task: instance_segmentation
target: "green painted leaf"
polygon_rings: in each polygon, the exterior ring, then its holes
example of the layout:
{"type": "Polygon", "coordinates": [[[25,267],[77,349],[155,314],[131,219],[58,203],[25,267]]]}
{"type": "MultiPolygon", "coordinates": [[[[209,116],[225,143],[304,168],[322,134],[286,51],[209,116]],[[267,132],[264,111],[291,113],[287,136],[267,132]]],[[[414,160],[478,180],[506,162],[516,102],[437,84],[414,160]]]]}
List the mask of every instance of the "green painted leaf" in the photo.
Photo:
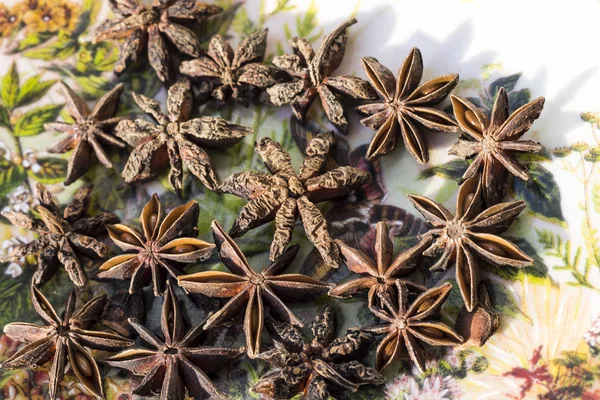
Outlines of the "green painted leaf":
{"type": "Polygon", "coordinates": [[[19,76],[14,61],[6,75],[2,79],[2,85],[0,93],[3,102],[5,106],[9,109],[14,109],[19,93],[19,76]]]}
{"type": "Polygon", "coordinates": [[[0,103],[0,126],[3,126],[9,129],[13,129],[12,128],[10,124],[10,116],[7,109],[2,105],[0,103]]]}
{"type": "Polygon", "coordinates": [[[82,92],[83,97],[89,100],[91,99],[95,99],[103,95],[107,90],[109,86],[109,83],[107,78],[101,75],[90,75],[88,76],[78,76],[74,77],[74,78],[82,92]]]}
{"type": "Polygon", "coordinates": [[[56,105],[57,104],[52,104],[33,109],[27,112],[20,117],[15,124],[14,135],[18,137],[29,136],[34,136],[44,131],[44,123],[55,121],[63,106],[62,104],[56,105]]]}
{"type": "Polygon", "coordinates": [[[34,171],[32,168],[28,170],[28,174],[37,181],[44,184],[55,184],[64,181],[67,171],[67,161],[61,158],[49,157],[37,158],[36,164],[40,167],[34,171]]]}
{"type": "Polygon", "coordinates": [[[20,90],[16,103],[15,107],[23,106],[34,102],[42,98],[48,91],[57,80],[51,80],[41,81],[42,73],[26,80],[20,90]]]}
{"type": "Polygon", "coordinates": [[[54,36],[52,33],[29,33],[21,40],[20,40],[18,45],[12,53],[19,53],[25,50],[39,45],[45,42],[54,36]]]}
{"type": "Polygon", "coordinates": [[[17,187],[24,182],[27,177],[26,171],[23,166],[14,164],[4,159],[0,165],[0,197],[6,196],[10,193],[17,187]]]}
{"type": "Polygon", "coordinates": [[[78,43],[70,38],[67,40],[58,40],[55,42],[36,48],[27,51],[23,53],[23,56],[34,59],[39,59],[47,61],[57,60],[55,59],[63,60],[74,54],[77,44],[78,43]]]}
{"type": "Polygon", "coordinates": [[[231,25],[238,9],[243,3],[241,2],[236,2],[219,14],[211,16],[205,19],[202,24],[197,24],[194,30],[200,42],[204,43],[208,42],[213,35],[218,33],[225,34],[231,25]]]}
{"type": "Polygon", "coordinates": [[[521,73],[517,73],[509,76],[499,78],[492,82],[489,86],[489,93],[494,100],[502,86],[507,92],[511,92],[514,88],[517,82],[521,75],[521,73]]]}
{"type": "Polygon", "coordinates": [[[592,189],[592,201],[594,209],[596,213],[600,214],[600,184],[595,184],[592,189]]]}
{"type": "Polygon", "coordinates": [[[434,166],[426,169],[420,172],[418,176],[418,180],[422,180],[437,176],[455,181],[459,181],[469,166],[469,162],[465,160],[460,159],[456,159],[447,163],[434,166]]]}
{"type": "Polygon", "coordinates": [[[515,110],[529,102],[531,98],[531,93],[529,89],[522,89],[522,90],[510,92],[508,96],[509,102],[509,108],[510,112],[514,112],[515,110]]]}
{"type": "Polygon", "coordinates": [[[500,282],[493,280],[485,283],[491,302],[494,308],[499,314],[518,319],[522,319],[531,322],[530,318],[526,315],[523,312],[519,307],[513,294],[500,282]]]}

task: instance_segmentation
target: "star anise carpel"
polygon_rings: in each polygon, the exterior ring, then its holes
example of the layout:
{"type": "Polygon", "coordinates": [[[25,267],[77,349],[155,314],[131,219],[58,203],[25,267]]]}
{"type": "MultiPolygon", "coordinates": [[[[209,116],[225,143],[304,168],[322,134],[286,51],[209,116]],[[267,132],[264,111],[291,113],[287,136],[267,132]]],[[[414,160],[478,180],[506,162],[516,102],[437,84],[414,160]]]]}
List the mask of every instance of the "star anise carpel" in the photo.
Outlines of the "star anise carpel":
{"type": "Polygon", "coordinates": [[[197,227],[199,212],[199,204],[193,200],[181,206],[176,207],[166,215],[158,197],[155,193],[149,202],[144,206],[140,218],[142,232],[123,224],[108,225],[107,229],[110,237],[116,245],[126,252],[110,259],[100,266],[96,279],[123,279],[130,280],[129,292],[133,293],[152,283],[154,295],[158,296],[162,294],[169,275],[175,278],[182,273],[182,269],[188,264],[204,261],[209,257],[215,246],[197,238],[198,232],[197,227]]]}
{"type": "Polygon", "coordinates": [[[264,322],[268,312],[264,310],[268,306],[273,316],[279,320],[299,326],[304,325],[284,303],[288,301],[300,301],[315,298],[329,289],[330,285],[300,274],[280,274],[292,262],[299,249],[298,245],[290,247],[267,267],[260,272],[255,271],[249,264],[241,250],[217,222],[213,220],[212,231],[221,260],[230,272],[214,271],[204,271],[178,277],[178,284],[189,292],[202,294],[214,298],[229,299],[227,303],[207,320],[204,329],[220,325],[241,313],[244,308],[244,331],[246,338],[248,356],[254,358],[260,351],[264,322]]]}
{"type": "Polygon", "coordinates": [[[399,70],[397,79],[390,70],[371,57],[362,58],[362,65],[372,85],[381,97],[381,101],[359,106],[358,111],[369,116],[361,120],[362,124],[376,131],[369,145],[366,157],[371,161],[395,149],[398,138],[401,135],[406,148],[416,161],[422,164],[428,162],[429,156],[427,141],[422,128],[440,132],[458,132],[458,127],[455,121],[444,112],[433,107],[443,101],[458,83],[458,74],[446,75],[432,79],[420,84],[423,72],[423,64],[421,52],[417,48],[413,48],[399,70]]]}
{"type": "Polygon", "coordinates": [[[96,297],[85,304],[75,313],[76,298],[74,290],[69,297],[61,318],[46,298],[36,287],[31,285],[31,296],[33,308],[46,325],[39,325],[21,322],[10,323],[4,326],[4,333],[13,340],[27,343],[24,347],[1,364],[0,368],[9,369],[36,368],[52,361],[49,376],[49,399],[56,399],[67,365],[89,393],[99,398],[104,398],[104,392],[100,373],[97,363],[89,349],[109,351],[118,351],[133,345],[134,342],[116,334],[92,329],[100,316],[106,300],[105,296],[96,297]]]}
{"type": "Polygon", "coordinates": [[[520,153],[537,153],[543,148],[539,143],[528,140],[519,140],[530,128],[534,122],[540,115],[546,99],[540,97],[520,107],[509,115],[509,107],[508,96],[504,88],[500,87],[489,119],[479,108],[466,99],[457,96],[451,95],[454,115],[462,131],[467,135],[469,140],[459,139],[448,153],[466,159],[472,158],[472,162],[463,175],[463,180],[470,178],[478,172],[482,172],[483,195],[487,205],[493,205],[501,202],[508,190],[508,175],[513,175],[523,180],[529,180],[528,169],[519,162],[518,157],[520,153]]]}

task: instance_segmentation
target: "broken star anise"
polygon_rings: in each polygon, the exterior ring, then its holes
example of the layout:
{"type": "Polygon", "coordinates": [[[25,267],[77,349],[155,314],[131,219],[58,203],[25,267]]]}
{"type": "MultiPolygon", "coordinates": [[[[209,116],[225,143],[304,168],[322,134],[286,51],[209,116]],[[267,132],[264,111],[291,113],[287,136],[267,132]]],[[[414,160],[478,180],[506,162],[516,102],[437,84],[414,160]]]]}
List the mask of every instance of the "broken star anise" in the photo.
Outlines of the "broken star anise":
{"type": "Polygon", "coordinates": [[[401,135],[407,150],[419,163],[426,163],[429,159],[427,141],[422,131],[422,126],[434,131],[457,132],[458,127],[451,117],[444,112],[432,107],[442,102],[458,83],[458,74],[451,74],[431,79],[420,85],[423,71],[422,57],[419,49],[413,48],[399,70],[397,80],[389,69],[379,63],[375,58],[367,57],[362,58],[363,67],[372,84],[382,98],[382,101],[359,106],[358,111],[370,116],[361,120],[362,124],[376,131],[367,150],[366,158],[371,161],[380,156],[387,154],[395,148],[398,137],[401,135]]]}
{"type": "Polygon", "coordinates": [[[249,264],[241,250],[216,221],[212,222],[212,230],[221,260],[231,272],[206,271],[178,277],[179,285],[189,292],[200,293],[213,298],[230,298],[227,303],[207,320],[204,329],[219,325],[238,315],[245,307],[244,328],[248,354],[252,359],[259,353],[265,316],[264,309],[267,305],[277,319],[302,327],[302,323],[285,304],[284,301],[300,301],[306,299],[313,299],[329,289],[329,285],[300,274],[280,274],[293,260],[299,249],[298,245],[288,248],[284,253],[261,272],[256,272],[249,264]]]}
{"type": "Polygon", "coordinates": [[[81,188],[76,192],[72,201],[65,209],[61,217],[59,208],[49,191],[42,185],[38,183],[36,187],[36,197],[40,204],[34,208],[40,219],[33,218],[21,212],[3,211],[2,215],[15,225],[36,232],[39,237],[22,246],[16,247],[10,255],[12,257],[23,256],[29,254],[36,254],[38,259],[37,269],[33,276],[33,284],[40,285],[52,278],[60,264],[64,267],[71,281],[78,287],[85,286],[87,279],[83,264],[87,259],[98,260],[106,259],[109,255],[109,248],[101,242],[92,237],[105,232],[105,224],[118,222],[118,218],[113,213],[101,213],[94,217],[84,218],[90,203],[92,187],[81,188]]]}
{"type": "Polygon", "coordinates": [[[98,29],[93,39],[94,43],[109,39],[125,39],[120,47],[120,56],[114,68],[116,73],[121,73],[138,59],[146,48],[149,62],[162,82],[169,82],[171,75],[171,59],[169,43],[173,45],[179,52],[194,57],[199,57],[202,51],[195,33],[181,24],[193,24],[207,17],[222,12],[221,8],[215,5],[189,0],[155,0],[150,8],[135,0],[114,0],[109,2],[117,18],[116,22],[108,21],[98,29]]]}
{"type": "Polygon", "coordinates": [[[0,368],[9,369],[36,368],[52,360],[52,365],[49,372],[49,399],[56,399],[59,391],[59,385],[64,375],[67,364],[87,391],[99,398],[104,398],[103,384],[98,366],[95,359],[86,347],[97,350],[112,351],[119,351],[135,343],[114,333],[92,330],[92,326],[96,323],[106,300],[104,296],[94,298],[81,307],[78,312],[74,314],[76,300],[75,291],[71,292],[61,319],[47,299],[36,287],[32,286],[31,291],[32,306],[44,322],[45,326],[19,322],[10,323],[4,326],[4,333],[13,340],[27,343],[23,348],[1,364],[0,368]]]}
{"type": "Polygon", "coordinates": [[[452,288],[452,284],[448,282],[436,287],[429,289],[418,297],[409,306],[408,290],[405,284],[401,282],[396,282],[397,294],[378,293],[383,307],[370,306],[370,311],[384,323],[360,328],[364,331],[379,335],[386,334],[379,344],[376,351],[376,369],[380,371],[406,356],[417,366],[422,374],[425,370],[425,357],[421,342],[434,346],[454,346],[463,343],[463,338],[447,325],[432,318],[439,313],[441,308],[452,288]]]}
{"type": "Polygon", "coordinates": [[[62,122],[45,123],[43,129],[68,135],[46,149],[49,153],[64,153],[73,149],[69,162],[64,184],[69,185],[81,177],[89,170],[93,153],[106,168],[112,168],[113,165],[103,148],[102,144],[112,145],[122,148],[126,146],[124,142],[105,131],[116,125],[122,118],[114,116],[117,110],[120,96],[123,90],[124,84],[118,84],[98,100],[94,108],[90,111],[86,102],[63,82],[63,91],[67,101],[66,108],[75,121],[71,124],[62,122]]]}
{"type": "Polygon", "coordinates": [[[253,171],[237,173],[226,179],[218,189],[223,192],[234,194],[249,201],[237,218],[230,232],[233,237],[241,236],[249,230],[275,219],[275,232],[270,252],[270,260],[273,261],[282,254],[291,239],[295,223],[299,215],[308,237],[318,250],[327,265],[337,267],[340,261],[338,248],[329,234],[327,228],[327,222],[315,203],[335,199],[346,195],[354,188],[367,182],[370,178],[369,174],[355,167],[343,166],[321,173],[327,160],[327,156],[335,141],[332,133],[322,133],[310,141],[305,149],[306,156],[298,174],[293,169],[290,156],[280,144],[266,137],[260,138],[255,144],[255,150],[261,157],[272,175],[253,171]]]}
{"type": "Polygon", "coordinates": [[[439,256],[439,260],[432,266],[430,270],[445,270],[451,262],[456,264],[456,279],[467,310],[471,312],[478,302],[477,290],[479,285],[479,263],[483,261],[499,267],[509,266],[519,268],[531,265],[534,261],[516,245],[497,235],[507,230],[526,205],[524,201],[517,201],[498,204],[482,211],[482,188],[480,175],[478,174],[463,183],[458,194],[455,216],[442,205],[425,197],[409,194],[409,199],[432,227],[428,232],[421,236],[423,240],[433,244],[423,254],[430,257],[439,256]]]}
{"type": "Polygon", "coordinates": [[[356,358],[364,354],[374,339],[372,335],[355,328],[349,330],[345,336],[336,339],[336,330],[335,315],[330,305],[315,317],[311,327],[313,338],[311,342],[306,343],[300,330],[292,325],[284,323],[272,323],[272,330],[275,337],[274,348],[257,356],[274,368],[261,377],[250,389],[254,392],[276,400],[299,398],[307,400],[326,400],[337,391],[347,391],[356,392],[361,385],[378,385],[384,383],[384,377],[375,370],[360,363],[356,358]]]}
{"type": "Polygon", "coordinates": [[[141,109],[154,118],[157,124],[153,124],[141,119],[121,121],[116,128],[116,135],[134,147],[121,175],[128,184],[150,179],[162,171],[166,165],[170,164],[169,181],[175,190],[181,191],[183,176],[183,165],[209,189],[214,189],[218,183],[208,153],[202,148],[227,148],[236,144],[253,131],[249,128],[228,122],[218,117],[204,117],[189,119],[192,106],[192,99],[190,83],[187,79],[182,79],[169,87],[167,103],[168,115],[162,114],[159,102],[141,95],[133,94],[134,99],[141,109]]]}
{"type": "Polygon", "coordinates": [[[492,205],[499,203],[507,193],[509,173],[523,180],[529,180],[528,170],[517,159],[519,153],[532,152],[538,152],[543,148],[539,143],[528,140],[517,140],[526,133],[541,113],[546,99],[540,97],[522,106],[509,115],[509,107],[508,98],[505,88],[500,88],[489,120],[477,106],[467,100],[457,96],[451,96],[454,114],[460,127],[472,140],[459,139],[448,153],[465,159],[473,158],[472,163],[463,175],[463,181],[482,171],[483,196],[487,204],[492,205]]]}
{"type": "Polygon", "coordinates": [[[178,400],[186,398],[186,390],[188,396],[195,399],[207,398],[224,400],[228,399],[213,383],[206,373],[217,372],[225,363],[237,360],[244,354],[244,348],[228,348],[204,346],[198,345],[203,331],[203,325],[199,325],[186,332],[183,317],[175,293],[169,283],[163,297],[161,324],[163,338],[159,337],[135,319],[130,319],[129,322],[139,335],[151,348],[133,348],[125,350],[104,360],[108,365],[129,371],[132,375],[143,376],[142,382],[133,390],[133,394],[143,396],[160,393],[160,400],[178,400]]]}
{"type": "Polygon", "coordinates": [[[159,296],[164,292],[164,282],[168,280],[168,275],[176,278],[186,264],[207,260],[215,246],[197,238],[198,232],[197,227],[199,212],[199,207],[197,202],[193,200],[181,206],[175,208],[165,216],[163,207],[158,197],[155,193],[149,202],[144,206],[140,218],[142,233],[137,230],[123,224],[107,225],[108,232],[114,243],[127,253],[110,258],[100,267],[97,279],[131,279],[129,292],[133,293],[152,283],[154,295],[159,296]]]}
{"type": "Polygon", "coordinates": [[[303,121],[314,99],[319,96],[323,109],[329,120],[340,132],[347,133],[348,129],[347,115],[343,104],[344,100],[363,101],[377,99],[376,93],[367,81],[353,76],[346,76],[330,77],[340,64],[344,56],[348,36],[346,30],[350,26],[356,23],[356,19],[350,19],[339,26],[330,34],[324,37],[320,48],[315,53],[311,44],[305,39],[295,37],[289,41],[294,53],[273,58],[273,64],[287,72],[290,76],[291,81],[275,84],[266,90],[268,103],[278,106],[290,104],[294,113],[298,120],[303,121]]]}

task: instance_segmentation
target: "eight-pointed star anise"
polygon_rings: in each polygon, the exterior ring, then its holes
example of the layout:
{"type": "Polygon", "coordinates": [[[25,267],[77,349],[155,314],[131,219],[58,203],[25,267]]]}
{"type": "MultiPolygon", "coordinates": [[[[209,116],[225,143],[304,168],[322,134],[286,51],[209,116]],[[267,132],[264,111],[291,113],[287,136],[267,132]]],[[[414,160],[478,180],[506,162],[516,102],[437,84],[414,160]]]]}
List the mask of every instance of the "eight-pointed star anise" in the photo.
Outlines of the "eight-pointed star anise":
{"type": "Polygon", "coordinates": [[[497,204],[482,211],[482,188],[480,175],[478,174],[463,183],[458,194],[455,216],[442,205],[425,197],[409,194],[409,198],[415,207],[433,227],[421,237],[432,245],[422,254],[431,257],[439,256],[439,260],[432,266],[430,270],[445,270],[449,263],[456,263],[456,279],[467,310],[471,312],[478,302],[477,292],[479,284],[479,262],[484,261],[499,267],[509,266],[519,268],[531,265],[534,260],[511,242],[497,235],[507,230],[511,224],[526,206],[524,200],[497,204]]]}
{"type": "Polygon", "coordinates": [[[301,331],[292,325],[283,323],[272,323],[275,348],[260,354],[259,357],[274,368],[261,377],[251,389],[254,392],[276,400],[282,399],[298,398],[308,400],[328,400],[334,391],[347,391],[356,392],[361,385],[371,384],[378,385],[384,383],[384,377],[375,370],[355,360],[364,354],[374,339],[371,334],[350,328],[345,336],[336,339],[335,315],[332,307],[328,306],[315,317],[311,327],[313,338],[311,342],[305,342],[301,331]]]}
{"type": "Polygon", "coordinates": [[[147,7],[136,0],[111,0],[110,4],[117,17],[116,22],[108,21],[98,29],[93,39],[94,43],[109,39],[125,39],[120,48],[120,56],[114,68],[116,73],[121,73],[138,59],[147,47],[148,59],[150,64],[162,82],[168,82],[171,77],[170,65],[171,59],[169,45],[165,39],[181,53],[194,57],[199,57],[202,51],[195,33],[181,24],[193,24],[209,16],[219,13],[223,10],[215,5],[189,0],[154,0],[152,7],[147,7]]]}
{"type": "Polygon", "coordinates": [[[239,359],[246,352],[243,347],[238,349],[206,346],[199,345],[204,325],[199,325],[186,332],[184,320],[175,294],[170,284],[168,284],[163,299],[161,322],[162,339],[134,319],[128,321],[139,335],[151,348],[134,348],[125,350],[104,360],[108,365],[126,370],[135,375],[144,377],[133,391],[135,395],[147,396],[154,393],[160,393],[160,400],[179,400],[189,397],[196,399],[210,398],[223,400],[228,399],[214,384],[206,374],[216,372],[223,367],[225,363],[239,359]]]}
{"type": "Polygon", "coordinates": [[[218,117],[204,117],[189,119],[192,106],[192,99],[190,83],[187,79],[181,79],[169,88],[167,103],[168,115],[162,114],[159,102],[141,95],[133,94],[134,99],[141,109],[154,118],[157,124],[153,124],[141,119],[121,121],[116,128],[116,135],[134,147],[121,175],[127,184],[150,179],[163,170],[166,165],[170,164],[169,180],[174,189],[180,191],[182,187],[183,171],[183,163],[208,189],[214,189],[218,182],[208,154],[203,148],[227,148],[236,144],[253,131],[249,128],[228,122],[218,117]]]}
{"type": "Polygon", "coordinates": [[[102,311],[106,300],[104,296],[94,298],[81,307],[78,312],[74,314],[76,300],[75,291],[71,292],[61,319],[57,313],[45,297],[36,287],[32,286],[31,291],[32,304],[36,312],[42,319],[46,325],[42,326],[29,323],[19,322],[10,323],[4,326],[4,333],[13,340],[27,342],[25,346],[4,362],[0,367],[6,369],[36,368],[52,360],[52,364],[49,374],[49,399],[56,399],[65,370],[68,363],[77,378],[90,393],[99,398],[104,398],[103,386],[98,366],[91,353],[85,347],[97,350],[118,351],[133,345],[134,342],[113,333],[92,330],[102,311]]]}
{"type": "Polygon", "coordinates": [[[200,293],[213,298],[230,298],[227,303],[207,320],[204,330],[219,325],[236,316],[245,308],[244,327],[248,355],[253,358],[259,353],[265,316],[264,308],[268,306],[275,318],[302,327],[301,322],[284,303],[284,301],[298,301],[315,298],[329,289],[329,285],[300,274],[280,274],[293,260],[299,249],[298,245],[292,246],[266,268],[260,272],[256,272],[249,264],[241,250],[216,221],[212,222],[213,235],[223,264],[232,272],[206,271],[178,277],[179,285],[189,292],[200,293]]]}
{"type": "Polygon", "coordinates": [[[294,53],[273,58],[273,64],[287,72],[291,78],[290,82],[278,83],[267,89],[266,93],[268,101],[272,104],[278,106],[290,104],[294,113],[298,120],[303,121],[314,99],[319,96],[323,109],[331,122],[341,133],[348,133],[348,122],[346,112],[343,105],[344,100],[360,101],[365,100],[373,100],[377,98],[375,91],[367,81],[353,76],[346,76],[330,77],[340,64],[344,56],[348,36],[346,29],[357,22],[355,18],[343,23],[330,34],[324,37],[320,49],[315,53],[311,45],[306,39],[296,38],[289,41],[294,53]]]}
{"type": "Polygon", "coordinates": [[[367,182],[370,178],[369,174],[355,167],[342,166],[320,174],[327,160],[327,156],[335,141],[332,133],[322,133],[310,141],[306,148],[306,156],[297,175],[291,163],[291,157],[280,144],[266,137],[260,138],[255,144],[255,150],[261,157],[272,175],[253,171],[237,173],[226,179],[218,189],[223,192],[230,193],[249,200],[238,216],[230,233],[234,237],[241,236],[249,230],[275,219],[275,232],[270,252],[271,262],[281,255],[290,241],[298,214],[308,237],[318,250],[326,264],[335,267],[339,265],[339,250],[327,231],[327,222],[315,203],[335,199],[346,195],[354,188],[367,182]]]}
{"type": "Polygon", "coordinates": [[[529,130],[533,123],[540,115],[544,105],[545,99],[540,97],[522,106],[509,115],[509,107],[508,98],[505,88],[500,88],[489,120],[477,106],[467,100],[457,96],[451,95],[454,114],[460,128],[474,140],[459,139],[448,153],[465,159],[473,157],[473,162],[463,175],[463,179],[467,179],[481,171],[482,175],[483,195],[488,205],[494,205],[502,200],[507,191],[509,173],[523,180],[529,180],[528,170],[517,159],[519,153],[530,152],[538,152],[543,148],[539,143],[528,140],[517,140],[529,130]]]}
{"type": "Polygon", "coordinates": [[[422,131],[423,126],[433,131],[458,132],[458,127],[451,117],[444,112],[432,107],[442,102],[458,83],[458,74],[451,74],[431,79],[420,85],[423,71],[422,57],[419,49],[413,48],[399,70],[397,80],[389,69],[379,63],[376,59],[369,57],[362,58],[363,67],[372,84],[382,98],[382,101],[359,106],[358,111],[370,116],[361,120],[362,124],[376,131],[368,148],[366,158],[371,161],[380,156],[387,154],[395,148],[398,137],[401,135],[407,150],[419,163],[426,163],[429,159],[427,141],[422,131]]]}
{"type": "Polygon", "coordinates": [[[431,318],[438,314],[452,288],[452,284],[448,282],[423,292],[409,307],[408,290],[403,282],[396,282],[397,294],[379,293],[382,306],[371,306],[370,309],[372,313],[383,321],[384,323],[360,328],[364,331],[385,336],[377,346],[375,368],[380,371],[402,358],[408,356],[421,372],[425,372],[425,356],[420,341],[433,346],[454,346],[463,343],[463,338],[447,325],[431,318]]]}
{"type": "Polygon", "coordinates": [[[90,112],[86,101],[76,94],[73,90],[63,83],[63,91],[67,101],[66,108],[75,121],[71,124],[62,122],[45,123],[43,129],[68,135],[46,149],[49,153],[64,153],[73,149],[69,162],[64,184],[69,185],[81,177],[89,170],[92,159],[92,153],[107,168],[112,168],[113,164],[103,149],[102,144],[112,145],[122,148],[126,147],[126,143],[104,130],[113,128],[122,118],[114,116],[117,110],[120,96],[123,90],[124,84],[118,84],[111,90],[102,96],[90,112]]]}
{"type": "Polygon", "coordinates": [[[40,285],[51,279],[59,265],[63,266],[72,282],[78,287],[85,286],[87,279],[83,264],[87,259],[98,260],[106,259],[109,255],[109,250],[107,246],[92,237],[105,232],[105,224],[118,222],[118,218],[113,213],[101,213],[94,217],[84,218],[90,203],[92,187],[81,188],[76,192],[72,201],[64,210],[62,217],[58,206],[47,189],[39,183],[36,186],[36,197],[40,204],[34,208],[39,218],[33,218],[21,212],[3,211],[2,215],[15,225],[36,232],[39,237],[22,246],[16,247],[9,256],[18,257],[35,253],[38,257],[38,265],[33,277],[33,284],[40,285]]]}
{"type": "Polygon", "coordinates": [[[98,279],[131,279],[129,292],[133,293],[152,283],[154,295],[159,296],[164,292],[164,282],[168,280],[168,276],[177,277],[185,265],[206,260],[210,255],[215,246],[196,238],[198,234],[197,225],[199,213],[199,207],[197,202],[193,200],[181,206],[175,208],[165,216],[163,207],[158,197],[155,193],[149,202],[144,206],[140,218],[143,233],[124,224],[107,225],[107,229],[111,238],[116,245],[126,252],[110,259],[100,266],[100,271],[97,276],[98,279]]]}

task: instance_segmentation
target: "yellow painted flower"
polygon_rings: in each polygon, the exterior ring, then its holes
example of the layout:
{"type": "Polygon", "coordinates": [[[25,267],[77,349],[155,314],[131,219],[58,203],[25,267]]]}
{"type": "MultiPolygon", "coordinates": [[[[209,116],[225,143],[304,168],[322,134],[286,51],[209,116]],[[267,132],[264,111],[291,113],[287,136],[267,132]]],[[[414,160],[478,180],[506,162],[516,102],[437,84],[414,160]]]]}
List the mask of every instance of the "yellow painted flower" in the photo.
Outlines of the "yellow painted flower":
{"type": "Polygon", "coordinates": [[[8,37],[14,32],[18,30],[22,21],[22,13],[20,13],[20,4],[18,4],[9,9],[8,7],[0,3],[0,37],[8,37]]]}
{"type": "Polygon", "coordinates": [[[63,29],[70,31],[74,29],[78,21],[80,10],[78,6],[66,0],[29,0],[27,10],[24,15],[24,21],[28,30],[38,33],[53,33],[63,29]]]}

